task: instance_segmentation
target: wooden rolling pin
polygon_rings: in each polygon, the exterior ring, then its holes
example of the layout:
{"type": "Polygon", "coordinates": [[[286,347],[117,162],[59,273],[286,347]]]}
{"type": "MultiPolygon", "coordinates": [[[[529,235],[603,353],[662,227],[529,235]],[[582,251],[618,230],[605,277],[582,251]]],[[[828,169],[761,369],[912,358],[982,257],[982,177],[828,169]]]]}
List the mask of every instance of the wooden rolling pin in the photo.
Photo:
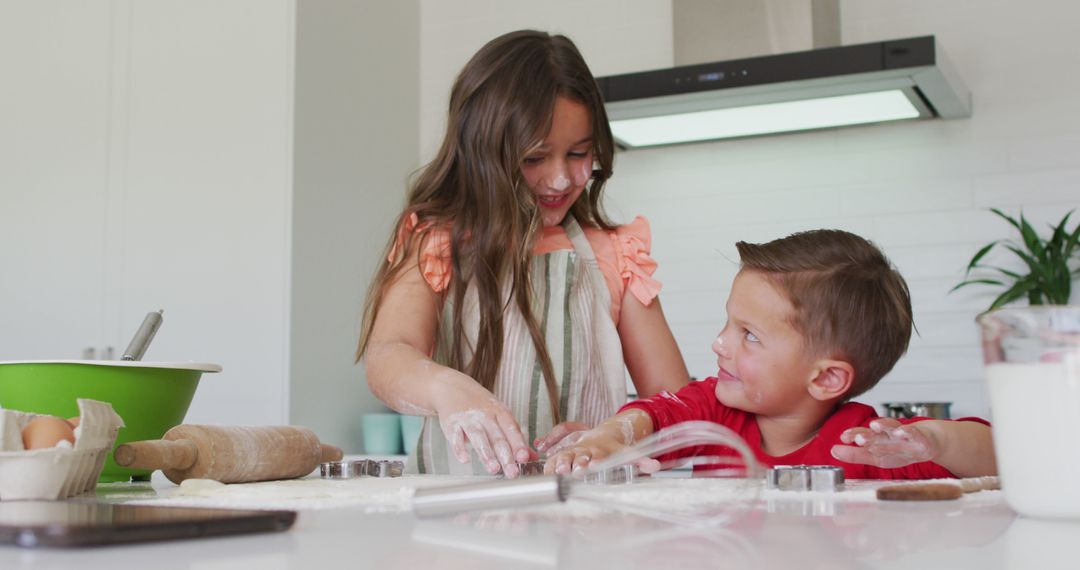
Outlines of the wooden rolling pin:
{"type": "Polygon", "coordinates": [[[213,479],[223,483],[250,482],[294,478],[308,475],[322,462],[341,460],[343,453],[339,448],[321,443],[315,433],[308,428],[292,426],[232,426],[178,425],[164,434],[163,439],[132,442],[118,446],[114,452],[114,460],[120,466],[141,469],[161,469],[169,480],[177,484],[186,479],[197,478],[213,479]]]}

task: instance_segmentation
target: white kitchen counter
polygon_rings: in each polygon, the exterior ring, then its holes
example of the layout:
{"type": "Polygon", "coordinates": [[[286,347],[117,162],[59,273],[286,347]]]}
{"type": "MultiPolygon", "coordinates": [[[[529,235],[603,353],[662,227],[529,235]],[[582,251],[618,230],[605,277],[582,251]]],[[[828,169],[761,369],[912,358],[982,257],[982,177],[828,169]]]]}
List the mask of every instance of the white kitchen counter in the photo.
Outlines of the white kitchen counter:
{"type": "Polygon", "coordinates": [[[1000,491],[972,493],[956,501],[909,503],[876,501],[867,492],[829,497],[821,493],[774,492],[765,493],[722,525],[690,526],[637,515],[569,503],[526,510],[465,514],[443,520],[417,520],[410,513],[372,513],[357,507],[301,511],[294,527],[285,533],[266,534],[72,550],[39,550],[0,546],[0,569],[109,569],[136,568],[210,570],[245,567],[265,570],[317,568],[321,565],[384,569],[461,568],[471,569],[568,568],[603,570],[610,568],[784,568],[916,568],[921,569],[1076,568],[1074,558],[1080,535],[1080,523],[1050,522],[1017,517],[1004,503],[1000,491]]]}

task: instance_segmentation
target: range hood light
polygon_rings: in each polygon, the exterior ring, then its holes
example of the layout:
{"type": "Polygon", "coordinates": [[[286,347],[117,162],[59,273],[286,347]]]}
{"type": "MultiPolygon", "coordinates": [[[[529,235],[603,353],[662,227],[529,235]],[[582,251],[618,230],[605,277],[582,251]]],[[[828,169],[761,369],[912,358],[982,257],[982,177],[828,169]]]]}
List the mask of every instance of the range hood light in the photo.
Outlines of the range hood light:
{"type": "Polygon", "coordinates": [[[610,121],[613,136],[626,146],[641,147],[798,131],[918,118],[923,115],[901,90],[886,91],[801,100],[623,120],[610,121]]]}

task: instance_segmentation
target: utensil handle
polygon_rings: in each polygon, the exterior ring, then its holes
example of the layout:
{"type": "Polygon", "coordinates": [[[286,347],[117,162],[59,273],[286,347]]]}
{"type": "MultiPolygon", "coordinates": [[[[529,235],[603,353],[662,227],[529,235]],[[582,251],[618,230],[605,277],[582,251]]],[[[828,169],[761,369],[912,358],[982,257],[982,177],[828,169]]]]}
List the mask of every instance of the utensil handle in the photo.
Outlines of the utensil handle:
{"type": "Polygon", "coordinates": [[[137,361],[141,360],[163,320],[163,310],[148,313],[135,335],[122,355],[122,360],[131,361],[137,361]]]}
{"type": "Polygon", "coordinates": [[[327,444],[320,444],[320,458],[319,463],[334,462],[341,461],[344,455],[342,450],[335,446],[327,444]]]}
{"type": "Polygon", "coordinates": [[[174,469],[181,470],[190,468],[196,461],[198,457],[198,450],[196,445],[193,441],[185,439],[176,440],[150,440],[127,443],[118,446],[114,452],[114,460],[119,466],[137,469],[174,469]]]}

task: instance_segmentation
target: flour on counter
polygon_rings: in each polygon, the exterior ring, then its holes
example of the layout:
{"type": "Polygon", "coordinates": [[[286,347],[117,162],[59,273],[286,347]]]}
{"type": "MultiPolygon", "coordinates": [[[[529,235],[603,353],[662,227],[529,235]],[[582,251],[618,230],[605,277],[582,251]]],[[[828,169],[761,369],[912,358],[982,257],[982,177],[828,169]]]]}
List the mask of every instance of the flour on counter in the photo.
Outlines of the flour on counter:
{"type": "Polygon", "coordinates": [[[142,504],[230,508],[309,510],[348,507],[361,507],[367,512],[407,512],[410,508],[411,498],[416,489],[422,487],[452,485],[476,481],[475,477],[426,475],[389,478],[363,478],[344,480],[332,480],[312,477],[300,479],[236,484],[223,484],[216,481],[201,479],[186,480],[178,487],[167,490],[154,499],[138,499],[128,502],[142,504]]]}
{"type": "MultiPolygon", "coordinates": [[[[844,490],[836,492],[810,491],[783,491],[764,488],[763,481],[721,478],[665,478],[641,478],[635,484],[611,485],[573,484],[568,502],[530,509],[553,516],[583,515],[612,510],[683,517],[716,516],[763,500],[767,510],[786,511],[811,508],[815,512],[831,512],[830,505],[855,501],[874,502],[876,488],[896,481],[850,480],[844,490]]],[[[186,480],[180,486],[143,494],[134,494],[123,502],[154,505],[254,509],[319,510],[345,507],[362,509],[367,513],[409,513],[413,494],[417,488],[445,486],[476,482],[483,477],[440,475],[407,475],[393,478],[364,478],[337,480],[310,477],[301,479],[225,485],[216,481],[200,479],[186,480]]]]}

